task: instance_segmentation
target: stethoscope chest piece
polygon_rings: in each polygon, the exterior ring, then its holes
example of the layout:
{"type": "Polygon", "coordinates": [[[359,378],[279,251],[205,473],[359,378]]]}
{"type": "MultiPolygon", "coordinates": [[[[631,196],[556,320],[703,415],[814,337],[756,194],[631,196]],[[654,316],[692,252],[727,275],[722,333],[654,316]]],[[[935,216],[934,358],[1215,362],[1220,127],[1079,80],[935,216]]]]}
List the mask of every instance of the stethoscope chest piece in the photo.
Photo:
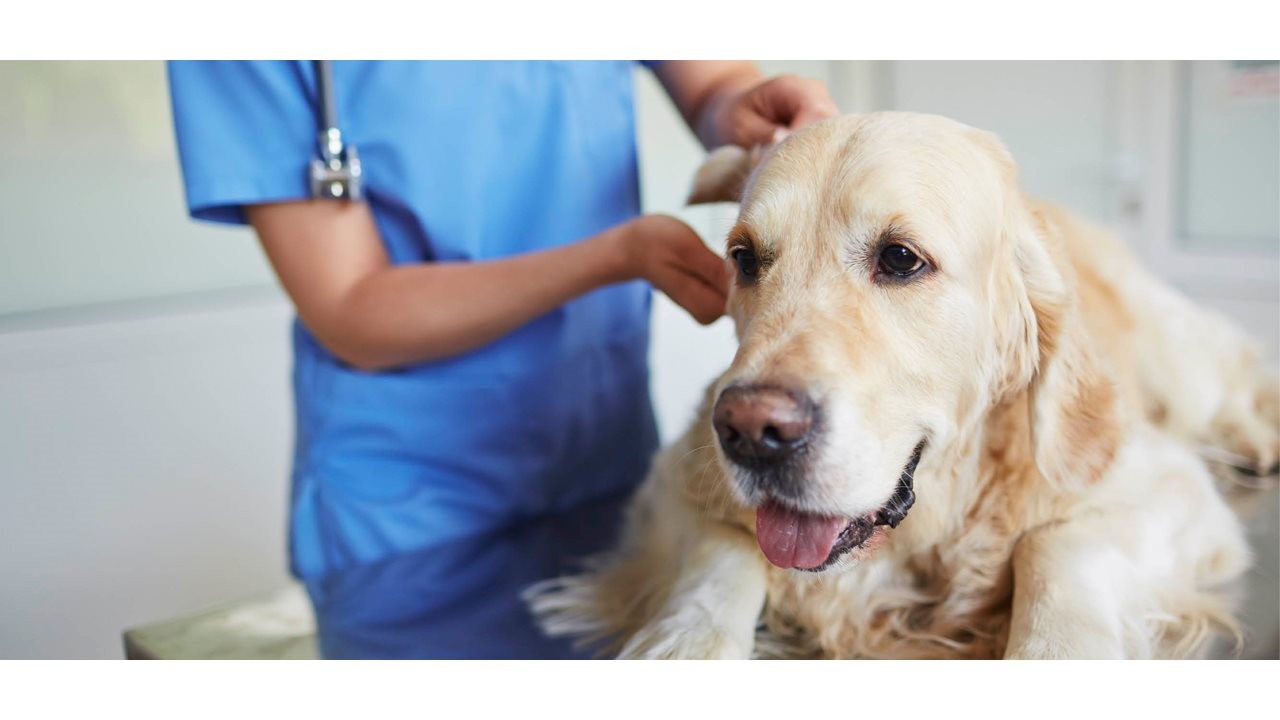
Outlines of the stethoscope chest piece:
{"type": "Polygon", "coordinates": [[[362,200],[361,165],[356,146],[345,143],[338,125],[331,67],[329,61],[315,61],[320,111],[319,116],[318,155],[311,160],[310,167],[311,196],[316,199],[342,199],[357,201],[362,200]]]}
{"type": "Polygon", "coordinates": [[[312,158],[310,169],[311,189],[312,197],[318,199],[345,199],[356,201],[362,200],[361,183],[361,166],[358,153],[354,145],[344,145],[338,128],[330,128],[320,133],[319,143],[322,149],[319,157],[312,158]]]}

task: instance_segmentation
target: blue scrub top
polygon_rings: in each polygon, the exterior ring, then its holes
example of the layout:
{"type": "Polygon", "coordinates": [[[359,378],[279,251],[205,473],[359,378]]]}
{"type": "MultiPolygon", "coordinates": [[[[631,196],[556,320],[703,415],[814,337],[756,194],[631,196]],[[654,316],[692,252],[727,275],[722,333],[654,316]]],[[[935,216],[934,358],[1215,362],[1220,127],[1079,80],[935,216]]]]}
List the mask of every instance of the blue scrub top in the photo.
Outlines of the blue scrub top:
{"type": "MultiPolygon", "coordinates": [[[[457,357],[384,372],[357,371],[326,350],[299,320],[293,326],[296,445],[293,467],[290,542],[292,571],[303,578],[480,533],[632,488],[641,480],[658,439],[647,385],[649,286],[635,281],[607,287],[576,299],[486,346],[457,357]]],[[[631,69],[628,62],[351,62],[333,63],[340,129],[361,154],[365,193],[391,262],[483,261],[563,245],[635,216],[639,209],[631,69]]],[[[168,66],[174,119],[189,212],[197,220],[243,224],[243,205],[308,198],[308,163],[316,151],[316,81],[310,61],[174,62],[168,66]]]]}

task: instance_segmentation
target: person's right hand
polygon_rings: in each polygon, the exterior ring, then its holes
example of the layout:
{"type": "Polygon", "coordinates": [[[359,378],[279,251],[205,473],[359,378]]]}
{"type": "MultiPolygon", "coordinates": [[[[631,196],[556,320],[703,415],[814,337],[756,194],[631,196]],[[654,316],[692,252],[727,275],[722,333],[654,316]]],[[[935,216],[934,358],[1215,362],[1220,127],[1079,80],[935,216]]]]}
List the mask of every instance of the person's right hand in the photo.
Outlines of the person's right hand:
{"type": "Polygon", "coordinates": [[[620,227],[618,237],[621,246],[619,250],[628,277],[645,279],[683,308],[701,324],[710,324],[723,315],[725,310],[730,274],[724,259],[709,249],[695,231],[685,223],[673,216],[655,214],[640,216],[620,227]]]}

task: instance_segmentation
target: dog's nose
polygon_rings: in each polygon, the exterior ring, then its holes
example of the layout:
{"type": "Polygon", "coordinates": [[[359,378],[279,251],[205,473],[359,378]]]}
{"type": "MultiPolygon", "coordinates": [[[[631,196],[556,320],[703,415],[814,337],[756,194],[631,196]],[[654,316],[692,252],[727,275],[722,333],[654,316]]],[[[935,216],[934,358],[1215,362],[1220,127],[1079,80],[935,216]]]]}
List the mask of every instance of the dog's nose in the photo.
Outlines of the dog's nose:
{"type": "Polygon", "coordinates": [[[807,397],[799,393],[776,387],[753,387],[733,386],[722,392],[713,409],[713,423],[723,450],[729,459],[742,466],[752,468],[765,467],[783,462],[806,444],[813,425],[813,404],[807,397]]]}

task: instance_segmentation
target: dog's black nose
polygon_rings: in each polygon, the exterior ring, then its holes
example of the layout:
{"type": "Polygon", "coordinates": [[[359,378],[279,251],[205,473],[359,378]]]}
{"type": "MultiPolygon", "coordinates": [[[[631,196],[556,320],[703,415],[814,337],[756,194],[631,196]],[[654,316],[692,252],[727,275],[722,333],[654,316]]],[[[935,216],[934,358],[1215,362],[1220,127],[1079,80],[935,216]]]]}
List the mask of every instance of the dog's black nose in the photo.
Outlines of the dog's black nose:
{"type": "Polygon", "coordinates": [[[786,460],[806,444],[813,426],[813,404],[804,394],[773,386],[757,386],[751,387],[733,386],[722,392],[713,409],[713,423],[725,455],[735,463],[748,468],[762,468],[778,464],[786,460]]]}

